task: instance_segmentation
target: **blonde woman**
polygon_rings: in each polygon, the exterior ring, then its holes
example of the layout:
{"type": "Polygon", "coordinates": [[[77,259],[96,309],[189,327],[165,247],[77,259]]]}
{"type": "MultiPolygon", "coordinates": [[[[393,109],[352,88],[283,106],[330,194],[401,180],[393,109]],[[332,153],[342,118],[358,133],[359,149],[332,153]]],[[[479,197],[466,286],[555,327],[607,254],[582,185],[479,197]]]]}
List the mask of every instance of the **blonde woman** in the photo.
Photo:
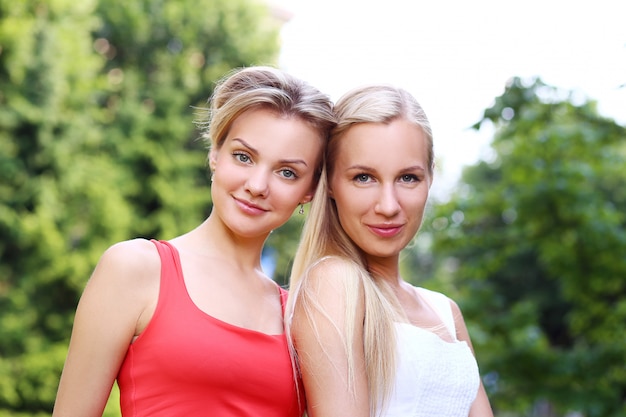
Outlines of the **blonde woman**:
{"type": "Polygon", "coordinates": [[[404,90],[388,86],[369,86],[352,91],[339,100],[335,107],[339,123],[331,135],[326,154],[326,163],[293,266],[286,317],[292,350],[299,364],[307,400],[307,412],[310,417],[348,416],[353,417],[383,416],[387,417],[492,416],[491,408],[480,378],[469,335],[458,305],[444,295],[411,285],[400,274],[399,261],[400,253],[419,231],[433,178],[434,159],[431,128],[424,112],[415,99],[404,90]]]}
{"type": "Polygon", "coordinates": [[[283,325],[283,307],[287,293],[262,272],[260,260],[263,245],[270,232],[286,222],[298,206],[311,201],[319,176],[324,147],[335,118],[330,100],[314,88],[295,78],[273,68],[253,67],[232,72],[216,86],[202,131],[210,146],[209,162],[212,173],[212,210],[207,219],[194,230],[168,241],[136,239],[115,244],[104,253],[86,287],[78,306],[68,354],[59,387],[53,416],[101,416],[115,379],[120,387],[122,415],[135,417],[244,416],[296,417],[302,415],[302,401],[295,381],[283,325]]]}

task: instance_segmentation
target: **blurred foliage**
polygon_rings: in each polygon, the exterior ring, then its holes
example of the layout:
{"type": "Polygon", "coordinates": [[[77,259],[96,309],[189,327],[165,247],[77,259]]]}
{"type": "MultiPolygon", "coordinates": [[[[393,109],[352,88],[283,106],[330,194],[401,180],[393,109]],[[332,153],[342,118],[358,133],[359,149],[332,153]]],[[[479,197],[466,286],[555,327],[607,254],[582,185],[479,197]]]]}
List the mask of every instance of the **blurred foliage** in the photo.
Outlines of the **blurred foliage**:
{"type": "Polygon", "coordinates": [[[0,416],[50,414],[67,347],[76,302],[99,256],[111,243],[135,237],[171,238],[198,225],[211,211],[205,147],[194,128],[195,107],[205,107],[215,81],[232,68],[277,61],[279,26],[263,3],[250,0],[109,1],[87,0],[0,0],[0,330],[0,416]]]}
{"type": "MultiPolygon", "coordinates": [[[[0,0],[0,330],[0,416],[36,416],[50,413],[65,355],[77,300],[100,254],[114,242],[140,236],[167,239],[196,227],[210,212],[209,184],[205,161],[206,150],[192,124],[197,107],[204,107],[215,81],[233,67],[274,63],[278,52],[278,26],[262,4],[249,0],[140,0],[134,1],[0,0]]],[[[499,416],[537,416],[538,405],[549,404],[555,416],[576,412],[588,417],[626,415],[626,169],[625,128],[598,115],[593,101],[575,105],[568,95],[540,83],[514,79],[476,127],[491,123],[496,128],[492,158],[467,168],[457,190],[447,202],[432,202],[420,236],[402,259],[407,276],[423,277],[419,284],[444,291],[458,301],[464,311],[490,398],[499,416]]],[[[270,235],[265,255],[276,262],[274,276],[284,285],[304,217],[296,214],[290,222],[270,235]]],[[[114,388],[105,416],[119,416],[118,395],[114,388]]]]}
{"type": "Polygon", "coordinates": [[[545,415],[556,416],[574,412],[587,417],[626,416],[626,161],[626,128],[598,115],[594,101],[575,105],[568,93],[545,85],[539,80],[525,81],[515,77],[474,128],[490,123],[495,129],[491,157],[466,168],[457,189],[448,201],[433,205],[422,229],[431,252],[422,268],[435,287],[448,293],[461,305],[472,336],[486,386],[497,415],[528,416],[545,415]],[[537,407],[549,404],[550,414],[537,414],[537,407]]]}

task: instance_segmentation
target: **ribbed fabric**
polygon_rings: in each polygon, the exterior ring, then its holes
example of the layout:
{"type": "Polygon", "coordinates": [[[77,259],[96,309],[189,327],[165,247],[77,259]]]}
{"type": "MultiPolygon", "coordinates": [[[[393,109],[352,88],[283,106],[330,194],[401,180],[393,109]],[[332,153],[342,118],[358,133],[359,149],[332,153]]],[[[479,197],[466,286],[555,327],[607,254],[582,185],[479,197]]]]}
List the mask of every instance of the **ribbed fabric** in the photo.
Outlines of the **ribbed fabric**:
{"type": "Polygon", "coordinates": [[[450,332],[455,338],[455,342],[446,342],[433,332],[405,323],[396,323],[398,350],[398,365],[394,390],[386,410],[380,415],[388,417],[467,417],[471,406],[476,397],[479,385],[479,375],[477,363],[467,343],[456,340],[455,326],[449,299],[441,294],[419,288],[420,293],[436,311],[450,332]]]}
{"type": "MultiPolygon", "coordinates": [[[[153,241],[158,249],[162,266],[158,304],[149,325],[130,347],[118,375],[118,382],[121,394],[121,408],[123,417],[188,417],[195,416],[230,417],[234,416],[293,417],[301,415],[297,393],[285,335],[269,335],[229,324],[210,316],[198,309],[187,293],[177,250],[166,241],[153,241]]],[[[284,308],[287,292],[277,286],[284,308]]]]}

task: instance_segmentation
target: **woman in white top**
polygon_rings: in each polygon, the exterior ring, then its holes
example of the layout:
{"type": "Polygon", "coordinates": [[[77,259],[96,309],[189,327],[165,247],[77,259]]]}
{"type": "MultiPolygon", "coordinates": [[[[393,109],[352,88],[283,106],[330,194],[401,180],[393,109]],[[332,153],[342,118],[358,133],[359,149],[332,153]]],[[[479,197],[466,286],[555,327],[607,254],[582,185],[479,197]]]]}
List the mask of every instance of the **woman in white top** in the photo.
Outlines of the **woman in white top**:
{"type": "Polygon", "coordinates": [[[308,416],[313,417],[343,416],[358,417],[452,416],[491,417],[493,413],[480,378],[469,335],[458,305],[444,295],[411,285],[401,277],[399,264],[400,254],[420,228],[433,177],[434,160],[431,128],[423,109],[412,96],[402,89],[382,85],[359,88],[347,94],[334,106],[339,121],[327,147],[326,163],[293,265],[286,321],[306,393],[308,416]]]}

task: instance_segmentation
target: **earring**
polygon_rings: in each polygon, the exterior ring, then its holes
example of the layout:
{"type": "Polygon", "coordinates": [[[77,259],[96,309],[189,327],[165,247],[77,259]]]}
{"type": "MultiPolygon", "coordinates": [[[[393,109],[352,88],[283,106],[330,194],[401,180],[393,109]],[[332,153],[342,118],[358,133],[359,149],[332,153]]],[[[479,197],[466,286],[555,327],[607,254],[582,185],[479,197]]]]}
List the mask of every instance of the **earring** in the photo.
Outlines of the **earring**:
{"type": "Polygon", "coordinates": [[[300,208],[298,212],[301,215],[305,214],[304,213],[304,208],[302,202],[300,205],[300,208]]]}

